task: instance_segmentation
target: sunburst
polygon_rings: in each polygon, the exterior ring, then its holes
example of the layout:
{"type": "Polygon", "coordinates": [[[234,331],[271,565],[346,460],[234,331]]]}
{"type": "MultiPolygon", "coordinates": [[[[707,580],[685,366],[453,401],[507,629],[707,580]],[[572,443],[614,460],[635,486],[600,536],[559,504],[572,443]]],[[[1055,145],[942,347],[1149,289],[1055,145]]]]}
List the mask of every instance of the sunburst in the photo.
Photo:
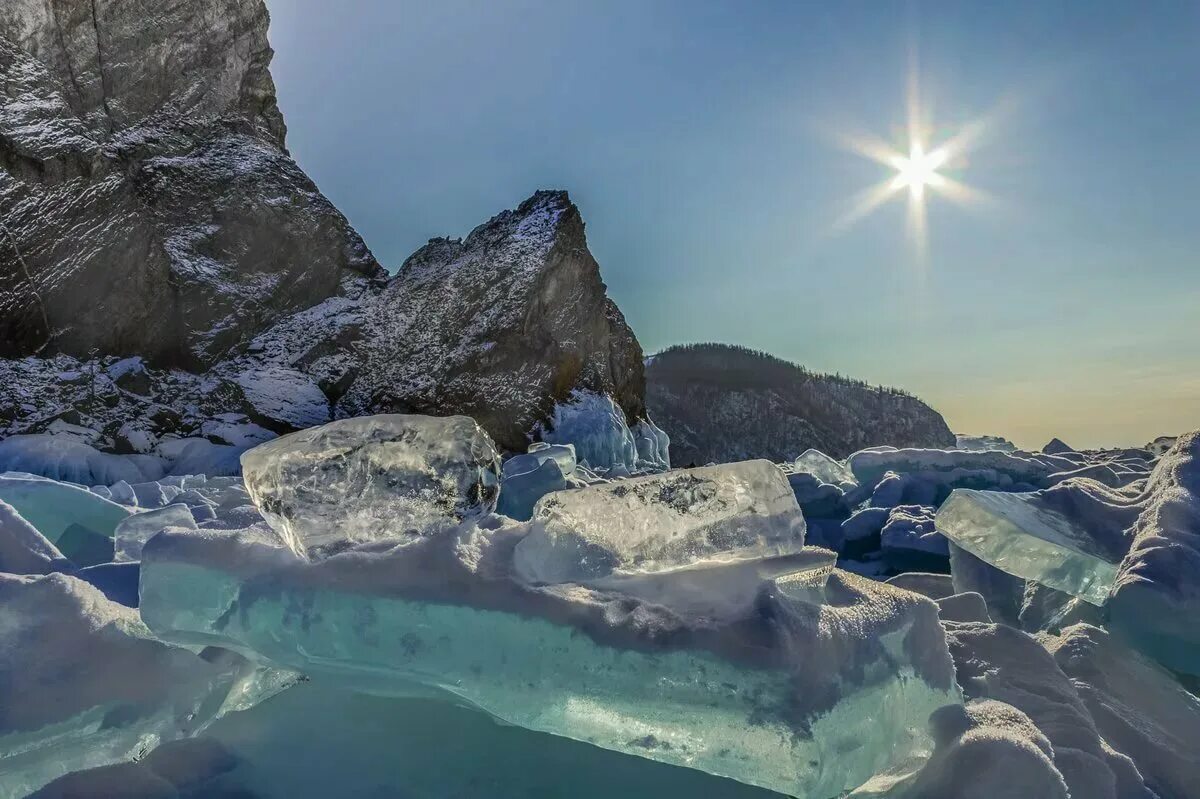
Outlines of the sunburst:
{"type": "Polygon", "coordinates": [[[842,147],[879,163],[892,171],[883,180],[859,193],[850,208],[836,224],[834,229],[845,230],[907,189],[908,214],[907,231],[919,258],[924,261],[928,246],[927,215],[928,189],[944,198],[960,204],[975,204],[988,198],[983,193],[951,177],[948,171],[962,171],[967,153],[977,142],[985,127],[983,119],[965,125],[934,145],[927,111],[922,104],[916,68],[910,66],[907,90],[906,141],[900,148],[876,136],[839,134],[836,138],[842,147]]]}

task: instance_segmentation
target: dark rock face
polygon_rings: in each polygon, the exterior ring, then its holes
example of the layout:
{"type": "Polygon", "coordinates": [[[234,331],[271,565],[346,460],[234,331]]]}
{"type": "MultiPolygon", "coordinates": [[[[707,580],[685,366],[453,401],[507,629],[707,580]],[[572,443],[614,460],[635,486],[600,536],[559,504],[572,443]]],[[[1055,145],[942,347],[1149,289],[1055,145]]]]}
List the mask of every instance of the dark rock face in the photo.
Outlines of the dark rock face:
{"type": "MultiPolygon", "coordinates": [[[[350,281],[340,294],[281,318],[247,344],[241,354],[221,360],[202,373],[150,367],[135,359],[101,358],[84,362],[69,356],[0,360],[0,434],[44,432],[58,418],[102,432],[104,449],[113,448],[125,423],[151,418],[153,434],[204,435],[205,421],[232,413],[280,433],[342,417],[394,411],[473,416],[502,448],[525,451],[531,430],[576,390],[611,394],[632,423],[645,415],[642,350],[618,309],[607,296],[596,262],[587,249],[581,216],[565,192],[539,192],[515,210],[501,213],[462,240],[437,239],[415,253],[389,282],[350,281]]],[[[269,241],[275,232],[267,228],[261,235],[269,241]]]]}
{"type": "Polygon", "coordinates": [[[267,12],[261,0],[184,0],[166,5],[143,0],[11,0],[0,11],[0,354],[139,354],[157,362],[199,367],[214,363],[278,319],[338,293],[350,281],[382,277],[382,271],[363,242],[285,152],[285,129],[268,69],[267,12]]]}
{"type": "Polygon", "coordinates": [[[280,364],[309,375],[334,400],[337,417],[388,412],[471,415],[505,449],[525,451],[530,430],[576,389],[612,394],[631,422],[645,415],[642,350],[618,308],[607,296],[597,263],[588,250],[580,213],[564,191],[543,191],[476,228],[465,240],[435,239],[412,255],[381,292],[365,291],[355,300],[338,297],[283,321],[251,343],[248,353],[224,369],[242,370],[280,364]]]}
{"type": "Polygon", "coordinates": [[[811,447],[838,458],[869,446],[922,447],[953,447],[956,440],[941,415],[915,397],[901,392],[838,376],[815,374],[788,362],[744,348],[719,344],[702,344],[671,348],[652,357],[646,370],[646,401],[651,418],[671,436],[672,463],[683,465],[765,458],[778,462],[793,459],[811,447]]]}
{"type": "Polygon", "coordinates": [[[538,192],[514,211],[505,211],[474,230],[464,241],[436,239],[409,257],[367,316],[363,368],[342,404],[349,413],[403,411],[435,414],[464,413],[472,416],[504,447],[524,449],[526,432],[574,389],[585,388],[613,395],[632,420],[644,415],[641,349],[616,305],[606,295],[597,263],[588,251],[580,212],[564,192],[538,192]]]}

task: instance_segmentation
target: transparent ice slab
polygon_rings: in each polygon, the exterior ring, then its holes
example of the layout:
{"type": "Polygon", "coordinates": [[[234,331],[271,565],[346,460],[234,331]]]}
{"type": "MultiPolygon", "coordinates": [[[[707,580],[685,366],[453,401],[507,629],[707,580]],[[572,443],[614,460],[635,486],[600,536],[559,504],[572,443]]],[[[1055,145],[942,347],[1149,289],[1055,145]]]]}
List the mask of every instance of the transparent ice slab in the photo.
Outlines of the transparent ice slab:
{"type": "Polygon", "coordinates": [[[576,584],[529,588],[511,574],[512,550],[525,531],[513,526],[411,540],[384,552],[348,551],[317,562],[302,561],[288,551],[235,533],[167,531],[151,539],[143,552],[141,613],[150,627],[165,640],[191,644],[218,644],[355,690],[389,695],[440,694],[489,713],[504,722],[801,796],[836,796],[893,763],[928,751],[925,721],[935,708],[960,701],[935,605],[921,597],[832,569],[814,569],[763,581],[754,602],[738,616],[716,619],[610,591],[595,591],[576,584]]]}
{"type": "Polygon", "coordinates": [[[1009,574],[1031,580],[1081,598],[1095,605],[1104,605],[1116,577],[1121,559],[1099,543],[1088,529],[1052,507],[1039,494],[1017,494],[956,489],[936,514],[936,528],[955,544],[989,564],[1009,574]]]}

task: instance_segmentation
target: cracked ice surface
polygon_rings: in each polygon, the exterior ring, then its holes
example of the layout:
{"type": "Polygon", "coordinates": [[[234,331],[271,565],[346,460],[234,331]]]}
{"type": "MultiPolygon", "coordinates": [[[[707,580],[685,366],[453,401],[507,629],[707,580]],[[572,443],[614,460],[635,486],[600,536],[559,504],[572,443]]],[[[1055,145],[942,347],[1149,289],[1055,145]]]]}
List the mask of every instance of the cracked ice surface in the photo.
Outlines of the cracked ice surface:
{"type": "Polygon", "coordinates": [[[245,487],[262,514],[298,554],[320,555],[356,542],[393,538],[408,534],[424,535],[454,526],[465,518],[494,510],[498,493],[500,461],[491,440],[473,419],[464,416],[378,415],[337,421],[277,438],[241,455],[245,487]]]}
{"type": "Polygon", "coordinates": [[[149,540],[142,554],[142,617],[161,639],[189,645],[215,644],[360,691],[392,695],[436,694],[467,703],[511,724],[802,796],[832,796],[861,784],[882,768],[929,750],[924,721],[935,708],[960,701],[936,607],[925,598],[826,567],[760,581],[755,602],[734,618],[713,618],[610,591],[595,591],[575,583],[531,587],[513,574],[513,552],[528,528],[493,517],[442,535],[410,538],[384,551],[379,544],[310,562],[254,532],[168,530],[149,540]]]}
{"type": "Polygon", "coordinates": [[[805,522],[785,473],[768,461],[762,460],[678,470],[545,495],[534,508],[532,532],[516,546],[515,570],[531,583],[592,582],[616,575],[638,575],[696,566],[706,561],[725,562],[795,554],[804,546],[805,522]]]}

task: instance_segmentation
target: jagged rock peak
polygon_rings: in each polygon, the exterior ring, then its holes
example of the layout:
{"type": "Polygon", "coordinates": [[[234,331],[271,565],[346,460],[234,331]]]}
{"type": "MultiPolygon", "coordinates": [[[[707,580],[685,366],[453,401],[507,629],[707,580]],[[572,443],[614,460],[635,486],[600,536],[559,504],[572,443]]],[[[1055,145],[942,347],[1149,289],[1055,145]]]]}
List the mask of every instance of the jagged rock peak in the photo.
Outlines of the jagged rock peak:
{"type": "Polygon", "coordinates": [[[504,211],[473,230],[464,240],[434,239],[411,256],[392,279],[365,320],[364,367],[342,403],[348,413],[400,410],[473,415],[504,448],[523,449],[532,425],[548,418],[555,403],[565,401],[575,389],[612,394],[631,420],[644,416],[642,352],[620,311],[608,296],[597,263],[587,247],[582,216],[565,191],[539,191],[514,210],[504,211]]]}

